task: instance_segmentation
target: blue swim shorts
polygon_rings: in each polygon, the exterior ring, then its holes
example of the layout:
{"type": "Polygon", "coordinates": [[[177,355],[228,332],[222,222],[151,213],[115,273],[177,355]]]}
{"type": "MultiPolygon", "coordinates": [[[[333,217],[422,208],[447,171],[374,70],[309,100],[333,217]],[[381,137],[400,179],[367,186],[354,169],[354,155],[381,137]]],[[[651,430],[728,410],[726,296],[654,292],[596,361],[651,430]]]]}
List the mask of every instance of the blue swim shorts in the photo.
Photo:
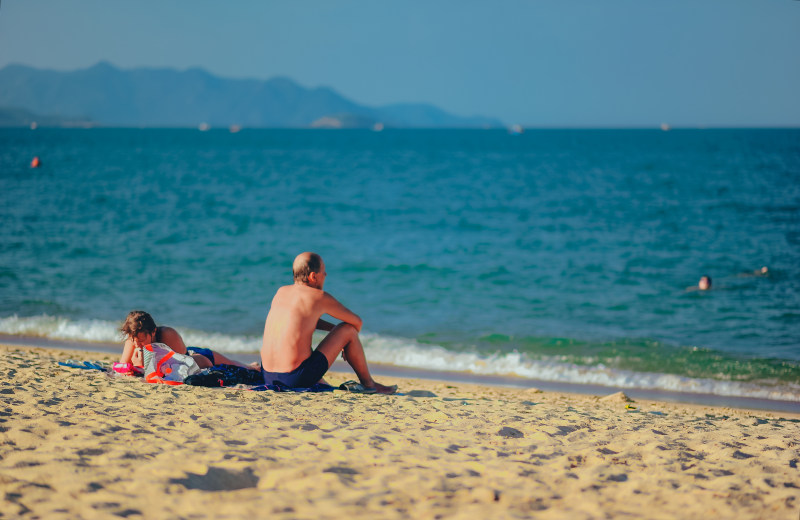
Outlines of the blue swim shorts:
{"type": "Polygon", "coordinates": [[[199,354],[205,357],[210,360],[212,366],[216,364],[214,358],[214,354],[212,350],[207,348],[188,346],[187,349],[187,355],[195,354],[199,354]]]}
{"type": "Polygon", "coordinates": [[[327,371],[329,367],[327,358],[320,352],[316,350],[293,371],[287,373],[275,372],[267,372],[262,367],[262,374],[264,378],[265,384],[270,385],[275,384],[275,380],[291,388],[309,388],[317,384],[327,371]]]}

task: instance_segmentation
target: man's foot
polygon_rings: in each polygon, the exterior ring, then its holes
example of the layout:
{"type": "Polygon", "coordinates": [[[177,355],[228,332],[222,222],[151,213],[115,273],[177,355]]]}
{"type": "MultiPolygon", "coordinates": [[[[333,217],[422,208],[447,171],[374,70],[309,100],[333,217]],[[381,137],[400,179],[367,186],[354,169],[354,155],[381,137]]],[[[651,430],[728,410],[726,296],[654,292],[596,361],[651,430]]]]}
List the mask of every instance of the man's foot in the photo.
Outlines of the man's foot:
{"type": "Polygon", "coordinates": [[[385,386],[375,382],[373,388],[375,388],[377,392],[376,393],[389,395],[393,394],[397,392],[397,385],[385,386]]]}

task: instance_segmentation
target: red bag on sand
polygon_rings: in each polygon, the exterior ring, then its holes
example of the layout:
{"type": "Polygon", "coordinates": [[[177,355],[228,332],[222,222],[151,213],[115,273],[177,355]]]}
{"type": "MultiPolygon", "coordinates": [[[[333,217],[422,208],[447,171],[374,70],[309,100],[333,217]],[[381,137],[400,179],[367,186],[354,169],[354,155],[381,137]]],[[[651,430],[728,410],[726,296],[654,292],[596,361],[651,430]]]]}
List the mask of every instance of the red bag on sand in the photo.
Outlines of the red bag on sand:
{"type": "Polygon", "coordinates": [[[112,370],[116,373],[122,375],[140,376],[143,375],[143,368],[137,367],[130,363],[117,363],[112,364],[112,370]]]}

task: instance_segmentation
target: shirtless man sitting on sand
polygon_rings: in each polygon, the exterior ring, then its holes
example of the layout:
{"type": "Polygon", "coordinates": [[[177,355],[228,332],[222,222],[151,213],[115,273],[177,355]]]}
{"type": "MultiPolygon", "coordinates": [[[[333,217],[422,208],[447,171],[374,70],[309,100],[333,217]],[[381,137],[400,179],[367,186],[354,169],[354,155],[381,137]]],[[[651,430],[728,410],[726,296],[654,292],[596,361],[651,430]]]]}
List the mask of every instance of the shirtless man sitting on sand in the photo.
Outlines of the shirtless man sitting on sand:
{"type": "Polygon", "coordinates": [[[282,287],[276,292],[266,319],[261,351],[262,371],[266,385],[278,381],[292,388],[307,388],[319,383],[340,352],[353,369],[364,387],[373,388],[379,393],[391,394],[397,391],[396,386],[384,386],[374,381],[370,374],[363,348],[358,335],[362,325],[362,319],[323,290],[326,274],[325,265],[320,256],[314,253],[305,252],[297,256],[293,264],[294,284],[282,287]],[[312,352],[312,335],[316,329],[330,332],[320,343],[312,352]],[[339,325],[334,325],[320,318],[324,313],[342,321],[339,325]]]}

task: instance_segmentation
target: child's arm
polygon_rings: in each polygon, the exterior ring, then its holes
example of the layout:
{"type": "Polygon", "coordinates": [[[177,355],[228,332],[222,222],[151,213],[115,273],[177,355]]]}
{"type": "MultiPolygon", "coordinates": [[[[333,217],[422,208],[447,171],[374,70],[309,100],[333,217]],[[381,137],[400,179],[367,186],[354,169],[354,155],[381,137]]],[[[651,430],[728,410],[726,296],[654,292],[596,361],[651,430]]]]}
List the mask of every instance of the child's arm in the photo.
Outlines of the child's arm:
{"type": "Polygon", "coordinates": [[[124,344],[122,353],[120,357],[119,363],[131,363],[133,356],[135,348],[132,338],[128,337],[124,344]]]}

